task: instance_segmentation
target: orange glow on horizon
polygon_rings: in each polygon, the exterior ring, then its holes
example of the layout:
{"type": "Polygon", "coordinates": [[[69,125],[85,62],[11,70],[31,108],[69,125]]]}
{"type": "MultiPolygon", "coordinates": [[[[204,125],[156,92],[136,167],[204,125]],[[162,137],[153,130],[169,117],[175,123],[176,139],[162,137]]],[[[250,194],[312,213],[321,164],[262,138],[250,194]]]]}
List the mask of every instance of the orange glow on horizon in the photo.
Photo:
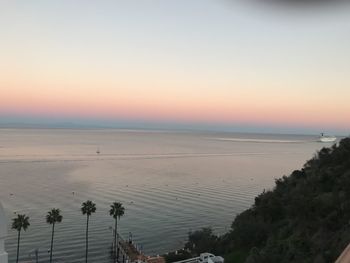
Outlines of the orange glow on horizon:
{"type": "Polygon", "coordinates": [[[311,103],[310,101],[282,100],[280,96],[273,98],[252,95],[243,91],[229,96],[219,96],[209,92],[200,94],[183,94],[181,90],[168,95],[163,92],[156,93],[156,88],[153,89],[153,93],[143,94],[126,93],[123,89],[105,89],[100,94],[97,89],[89,88],[91,92],[82,93],[80,89],[71,88],[60,91],[54,89],[36,88],[21,89],[8,85],[8,89],[2,92],[2,103],[0,107],[0,112],[4,112],[36,116],[53,116],[113,119],[131,119],[159,121],[218,123],[234,124],[239,123],[267,125],[272,124],[286,125],[321,126],[325,124],[341,128],[350,128],[349,124],[343,122],[349,118],[350,107],[341,104],[336,107],[321,105],[322,101],[311,103]],[[322,112],[317,109],[323,108],[322,112]]]}

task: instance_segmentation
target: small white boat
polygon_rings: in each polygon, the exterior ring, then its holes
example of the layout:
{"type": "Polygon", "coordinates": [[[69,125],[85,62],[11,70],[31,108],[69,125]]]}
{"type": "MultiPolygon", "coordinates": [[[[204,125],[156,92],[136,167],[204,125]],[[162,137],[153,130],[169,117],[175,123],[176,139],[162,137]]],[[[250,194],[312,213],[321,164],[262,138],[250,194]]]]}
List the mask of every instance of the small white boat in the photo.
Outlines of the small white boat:
{"type": "Polygon", "coordinates": [[[336,141],[337,138],[334,136],[330,136],[326,135],[323,133],[322,132],[319,138],[319,141],[322,142],[327,143],[336,141]]]}

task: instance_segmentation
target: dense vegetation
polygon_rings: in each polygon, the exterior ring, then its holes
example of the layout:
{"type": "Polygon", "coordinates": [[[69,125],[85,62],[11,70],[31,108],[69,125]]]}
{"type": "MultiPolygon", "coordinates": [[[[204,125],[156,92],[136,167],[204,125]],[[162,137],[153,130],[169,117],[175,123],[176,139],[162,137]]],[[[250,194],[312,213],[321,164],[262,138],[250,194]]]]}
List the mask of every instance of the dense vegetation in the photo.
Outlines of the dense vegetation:
{"type": "Polygon", "coordinates": [[[230,232],[222,236],[215,236],[210,229],[206,228],[189,234],[189,239],[185,247],[189,254],[194,255],[204,252],[210,252],[226,256],[226,262],[267,263],[280,262],[312,262],[323,263],[334,262],[335,260],[350,241],[350,138],[346,138],[330,148],[324,148],[313,158],[307,162],[301,170],[296,170],[289,176],[285,176],[277,180],[274,189],[270,191],[265,191],[255,198],[255,203],[251,208],[238,215],[234,220],[230,232]]]}

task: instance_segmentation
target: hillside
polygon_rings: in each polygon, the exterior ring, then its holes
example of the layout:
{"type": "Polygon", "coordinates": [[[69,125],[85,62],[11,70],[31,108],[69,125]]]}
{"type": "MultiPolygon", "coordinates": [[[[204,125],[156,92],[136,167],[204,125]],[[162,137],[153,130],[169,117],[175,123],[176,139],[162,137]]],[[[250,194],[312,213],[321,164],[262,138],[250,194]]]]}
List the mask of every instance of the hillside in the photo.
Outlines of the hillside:
{"type": "Polygon", "coordinates": [[[350,241],[350,138],[346,138],[330,148],[324,148],[313,158],[305,163],[303,169],[294,171],[290,176],[285,176],[277,180],[274,189],[270,191],[265,191],[255,198],[255,203],[251,208],[238,215],[233,221],[230,232],[220,237],[215,236],[208,228],[191,233],[186,247],[192,255],[205,251],[210,251],[217,254],[226,255],[226,262],[266,263],[301,262],[315,262],[319,263],[334,262],[335,260],[350,241]]]}

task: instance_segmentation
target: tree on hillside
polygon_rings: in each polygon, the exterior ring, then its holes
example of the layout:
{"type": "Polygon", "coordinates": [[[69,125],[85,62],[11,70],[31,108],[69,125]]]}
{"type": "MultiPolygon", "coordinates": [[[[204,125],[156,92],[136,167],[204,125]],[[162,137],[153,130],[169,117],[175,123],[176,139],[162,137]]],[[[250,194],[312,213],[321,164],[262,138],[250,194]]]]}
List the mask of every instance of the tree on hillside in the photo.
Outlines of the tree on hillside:
{"type": "Polygon", "coordinates": [[[213,234],[213,232],[211,228],[202,228],[201,230],[193,231],[195,232],[190,232],[188,237],[188,241],[185,245],[185,249],[189,249],[197,255],[204,252],[214,252],[216,246],[217,240],[217,236],[213,234]]]}

